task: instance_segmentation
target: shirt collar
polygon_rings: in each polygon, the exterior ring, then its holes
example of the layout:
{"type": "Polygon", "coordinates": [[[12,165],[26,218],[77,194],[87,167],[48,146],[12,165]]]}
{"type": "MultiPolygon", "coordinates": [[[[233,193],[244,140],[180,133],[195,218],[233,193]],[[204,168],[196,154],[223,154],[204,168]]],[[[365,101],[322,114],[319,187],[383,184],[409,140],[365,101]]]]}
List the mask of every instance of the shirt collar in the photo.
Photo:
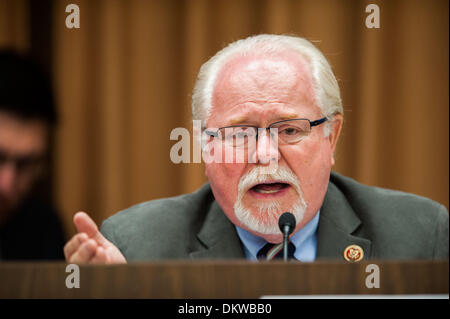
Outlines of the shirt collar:
{"type": "MultiPolygon", "coordinates": [[[[304,261],[313,261],[315,258],[316,231],[319,223],[320,209],[315,216],[302,228],[295,233],[289,240],[295,245],[296,249],[294,256],[298,259],[304,261]],[[303,251],[307,249],[312,249],[315,251],[307,252],[303,251]],[[304,259],[300,258],[305,255],[304,259]]],[[[261,248],[268,244],[266,240],[251,233],[235,225],[238,234],[244,246],[245,255],[246,255],[248,259],[257,260],[257,254],[261,248]]]]}

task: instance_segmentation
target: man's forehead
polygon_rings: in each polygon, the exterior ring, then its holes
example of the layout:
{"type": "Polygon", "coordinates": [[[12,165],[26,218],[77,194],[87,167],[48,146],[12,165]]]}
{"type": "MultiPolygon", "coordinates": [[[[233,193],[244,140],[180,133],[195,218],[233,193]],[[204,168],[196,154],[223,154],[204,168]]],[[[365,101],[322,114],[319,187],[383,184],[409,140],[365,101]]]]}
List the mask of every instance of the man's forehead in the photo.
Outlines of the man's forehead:
{"type": "Polygon", "coordinates": [[[223,66],[218,75],[216,88],[220,90],[220,86],[224,85],[230,88],[246,85],[255,89],[263,91],[271,88],[276,89],[291,89],[301,85],[309,85],[311,81],[310,72],[310,68],[305,58],[294,52],[287,51],[276,54],[266,55],[262,54],[238,55],[232,58],[223,66]]]}
{"type": "Polygon", "coordinates": [[[236,105],[251,103],[288,104],[314,105],[314,93],[310,67],[306,59],[296,52],[290,51],[267,55],[262,54],[238,55],[228,60],[219,72],[214,88],[212,100],[212,108],[221,113],[236,105]]]}

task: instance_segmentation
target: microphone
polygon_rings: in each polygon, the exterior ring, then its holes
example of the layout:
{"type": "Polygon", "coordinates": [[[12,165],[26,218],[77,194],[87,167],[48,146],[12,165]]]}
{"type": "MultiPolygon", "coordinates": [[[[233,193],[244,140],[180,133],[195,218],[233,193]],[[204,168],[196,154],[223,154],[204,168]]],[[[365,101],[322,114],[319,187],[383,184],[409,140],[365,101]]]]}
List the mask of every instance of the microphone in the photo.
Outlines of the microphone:
{"type": "Polygon", "coordinates": [[[290,234],[292,233],[296,226],[296,222],[295,218],[293,214],[289,212],[285,212],[280,216],[278,224],[280,229],[284,236],[283,237],[283,258],[285,262],[288,260],[288,239],[290,234]]]}

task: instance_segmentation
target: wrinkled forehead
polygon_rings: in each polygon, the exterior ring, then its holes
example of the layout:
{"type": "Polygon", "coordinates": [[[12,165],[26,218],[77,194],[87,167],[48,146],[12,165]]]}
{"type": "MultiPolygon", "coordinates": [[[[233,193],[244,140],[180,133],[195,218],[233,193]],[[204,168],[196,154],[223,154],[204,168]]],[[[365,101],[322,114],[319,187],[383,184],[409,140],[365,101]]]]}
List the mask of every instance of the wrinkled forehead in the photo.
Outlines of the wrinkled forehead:
{"type": "Polygon", "coordinates": [[[231,99],[236,99],[235,103],[240,103],[239,98],[255,101],[285,100],[289,97],[298,96],[304,99],[314,101],[314,95],[313,84],[310,65],[306,59],[298,53],[293,51],[285,51],[274,54],[258,54],[236,55],[227,61],[222,67],[218,74],[214,87],[212,102],[212,107],[229,104],[231,99]],[[244,93],[248,91],[248,96],[244,93]]]}

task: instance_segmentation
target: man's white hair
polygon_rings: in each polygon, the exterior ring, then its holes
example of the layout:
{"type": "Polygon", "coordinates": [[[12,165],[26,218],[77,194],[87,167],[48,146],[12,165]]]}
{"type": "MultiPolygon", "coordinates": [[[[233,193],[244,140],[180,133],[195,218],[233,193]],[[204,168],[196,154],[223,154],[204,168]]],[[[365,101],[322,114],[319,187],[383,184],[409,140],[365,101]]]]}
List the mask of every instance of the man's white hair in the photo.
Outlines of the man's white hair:
{"type": "MultiPolygon", "coordinates": [[[[323,115],[330,119],[336,114],[343,114],[343,110],[339,87],[330,65],[324,56],[312,43],[305,39],[300,37],[285,35],[277,35],[261,34],[237,41],[230,44],[217,53],[205,63],[201,66],[193,92],[192,99],[192,115],[194,120],[201,120],[203,128],[211,113],[213,92],[217,76],[224,65],[233,57],[237,55],[245,56],[254,53],[269,55],[275,55],[288,50],[294,50],[307,60],[311,70],[316,103],[322,111],[323,115]]],[[[330,126],[326,125],[325,134],[328,135],[330,126]]]]}

